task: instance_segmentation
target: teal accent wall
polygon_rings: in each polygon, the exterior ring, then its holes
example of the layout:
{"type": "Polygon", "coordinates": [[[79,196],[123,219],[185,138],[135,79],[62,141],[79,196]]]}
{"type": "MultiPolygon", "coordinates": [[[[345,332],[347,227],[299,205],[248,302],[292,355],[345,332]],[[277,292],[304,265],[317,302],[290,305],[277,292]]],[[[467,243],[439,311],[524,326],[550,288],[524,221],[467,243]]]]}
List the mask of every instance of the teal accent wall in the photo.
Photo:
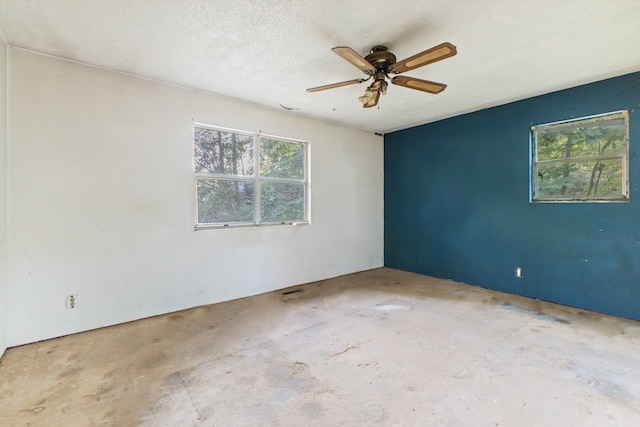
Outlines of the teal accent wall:
{"type": "Polygon", "coordinates": [[[634,73],[491,108],[385,135],[385,231],[385,265],[391,267],[615,315],[640,320],[640,158],[636,155],[640,144],[640,73],[634,73]],[[629,110],[630,132],[630,201],[623,203],[553,203],[535,204],[529,202],[530,160],[529,132],[530,126],[624,109],[629,110]],[[523,278],[515,278],[515,267],[523,267],[523,278]]]}

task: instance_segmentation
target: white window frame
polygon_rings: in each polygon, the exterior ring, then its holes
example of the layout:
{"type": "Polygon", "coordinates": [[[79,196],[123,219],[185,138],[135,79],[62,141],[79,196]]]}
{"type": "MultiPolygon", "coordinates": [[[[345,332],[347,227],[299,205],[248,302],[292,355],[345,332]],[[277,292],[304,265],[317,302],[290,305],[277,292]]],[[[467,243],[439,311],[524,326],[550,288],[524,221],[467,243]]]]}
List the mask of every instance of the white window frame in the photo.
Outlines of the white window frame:
{"type": "Polygon", "coordinates": [[[628,110],[621,110],[601,114],[577,118],[555,122],[531,126],[530,131],[530,203],[590,202],[629,202],[629,119],[628,110]],[[579,157],[562,158],[543,160],[538,160],[538,145],[536,135],[537,130],[541,128],[569,124],[575,122],[593,122],[601,120],[614,119],[623,118],[625,122],[625,150],[621,153],[617,153],[579,157]],[[571,197],[540,197],[538,190],[539,167],[547,164],[573,162],[585,162],[597,160],[610,160],[612,159],[620,159],[622,165],[621,175],[621,194],[618,196],[593,196],[571,197]]]}
{"type": "MultiPolygon", "coordinates": [[[[242,175],[222,174],[195,173],[195,162],[193,167],[194,172],[195,230],[229,228],[298,225],[310,225],[310,145],[309,141],[267,134],[260,132],[252,132],[194,122],[193,127],[192,142],[195,150],[195,128],[201,128],[253,137],[253,176],[242,175]],[[253,221],[248,222],[199,223],[198,206],[199,208],[197,189],[198,181],[208,179],[235,181],[243,181],[252,182],[254,186],[253,221]],[[304,217],[301,221],[289,222],[263,222],[261,216],[261,187],[263,183],[284,183],[303,184],[304,200],[304,217]],[[300,144],[304,147],[303,179],[298,179],[269,177],[260,175],[260,139],[270,139],[300,144]]],[[[195,153],[192,160],[195,160],[195,153]]]]}

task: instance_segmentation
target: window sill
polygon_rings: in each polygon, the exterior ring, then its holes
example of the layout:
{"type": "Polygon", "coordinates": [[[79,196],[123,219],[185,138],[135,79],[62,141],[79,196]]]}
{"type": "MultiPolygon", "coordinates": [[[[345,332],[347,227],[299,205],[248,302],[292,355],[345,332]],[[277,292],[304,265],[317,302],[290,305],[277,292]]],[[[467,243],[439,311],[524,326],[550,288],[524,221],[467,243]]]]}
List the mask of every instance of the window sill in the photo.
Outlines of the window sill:
{"type": "Polygon", "coordinates": [[[212,224],[199,224],[194,227],[194,231],[228,229],[253,228],[276,227],[298,226],[303,225],[307,225],[311,224],[307,221],[299,221],[295,222],[266,223],[261,224],[247,223],[212,224]]]}
{"type": "Polygon", "coordinates": [[[629,198],[618,197],[616,198],[602,198],[598,199],[584,198],[578,198],[556,199],[533,199],[529,202],[536,204],[543,203],[624,203],[629,202],[629,198]]]}

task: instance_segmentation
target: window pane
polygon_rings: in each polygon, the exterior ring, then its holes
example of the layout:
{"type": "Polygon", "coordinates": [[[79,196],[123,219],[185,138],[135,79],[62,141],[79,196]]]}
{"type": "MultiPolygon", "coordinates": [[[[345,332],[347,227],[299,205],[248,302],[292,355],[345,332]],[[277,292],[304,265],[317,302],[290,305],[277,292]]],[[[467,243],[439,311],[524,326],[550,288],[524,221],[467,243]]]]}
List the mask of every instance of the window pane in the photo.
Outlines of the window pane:
{"type": "Polygon", "coordinates": [[[594,126],[586,128],[578,128],[574,129],[570,132],[566,133],[560,129],[553,129],[538,133],[538,160],[544,160],[564,158],[605,155],[608,154],[621,154],[625,152],[626,146],[626,129],[625,125],[613,127],[609,126],[603,127],[594,126]]]}
{"type": "Polygon", "coordinates": [[[304,184],[274,183],[264,182],[261,187],[261,214],[263,222],[291,222],[304,220],[304,184]]]}
{"type": "Polygon", "coordinates": [[[302,143],[260,138],[260,175],[267,177],[299,179],[304,179],[304,161],[305,145],[302,143]]]}
{"type": "Polygon", "coordinates": [[[560,198],[613,197],[622,197],[622,159],[609,159],[605,160],[584,162],[556,163],[538,166],[538,191],[537,198],[542,199],[551,198],[556,199],[560,198]]]}
{"type": "Polygon", "coordinates": [[[194,127],[194,139],[195,143],[194,154],[194,165],[196,173],[220,174],[229,174],[245,176],[249,176],[253,175],[253,137],[248,135],[239,134],[211,129],[194,127]]]}
{"type": "Polygon", "coordinates": [[[198,207],[198,223],[202,224],[209,223],[253,222],[254,189],[254,185],[252,181],[230,180],[198,180],[197,185],[198,207]]]}
{"type": "Polygon", "coordinates": [[[624,118],[609,119],[605,118],[580,120],[562,124],[540,126],[535,129],[537,140],[538,160],[617,154],[623,154],[626,150],[626,124],[624,118]]]}

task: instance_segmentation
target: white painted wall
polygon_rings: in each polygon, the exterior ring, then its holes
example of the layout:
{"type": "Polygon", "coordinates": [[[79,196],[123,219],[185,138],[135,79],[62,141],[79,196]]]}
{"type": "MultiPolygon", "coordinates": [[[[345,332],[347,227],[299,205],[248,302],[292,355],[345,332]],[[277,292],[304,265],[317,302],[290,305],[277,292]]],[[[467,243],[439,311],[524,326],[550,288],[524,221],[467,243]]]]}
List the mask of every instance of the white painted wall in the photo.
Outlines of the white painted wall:
{"type": "Polygon", "coordinates": [[[7,258],[6,207],[7,203],[6,192],[7,183],[6,164],[7,134],[7,83],[7,46],[0,36],[0,357],[3,354],[7,346],[7,287],[6,274],[7,258]]]}
{"type": "Polygon", "coordinates": [[[383,139],[370,133],[245,104],[223,98],[61,60],[11,48],[9,52],[9,88],[8,287],[8,346],[16,345],[187,308],[255,294],[383,265],[383,139]],[[311,140],[312,224],[307,226],[194,231],[194,184],[192,174],[192,121],[311,140]],[[65,309],[65,295],[78,293],[78,309],[65,309]]]}

